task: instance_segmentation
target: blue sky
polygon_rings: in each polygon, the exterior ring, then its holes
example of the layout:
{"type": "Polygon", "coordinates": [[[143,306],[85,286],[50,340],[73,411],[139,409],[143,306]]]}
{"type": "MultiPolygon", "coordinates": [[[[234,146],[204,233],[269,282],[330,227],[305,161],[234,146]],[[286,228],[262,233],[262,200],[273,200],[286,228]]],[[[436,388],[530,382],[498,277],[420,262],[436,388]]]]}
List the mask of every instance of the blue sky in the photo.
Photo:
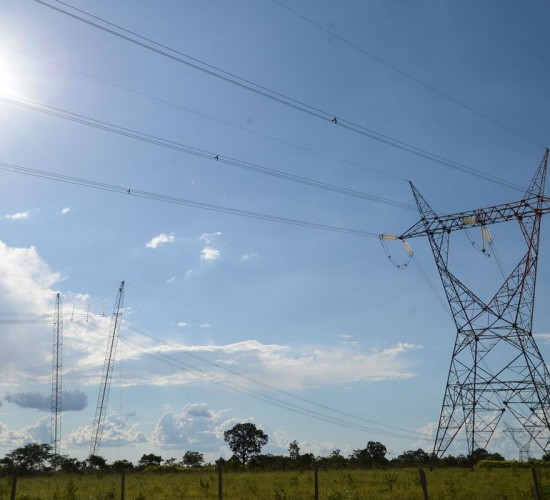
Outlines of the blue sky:
{"type": "MultiPolygon", "coordinates": [[[[431,452],[454,339],[453,323],[415,264],[400,270],[390,264],[377,238],[273,222],[136,197],[138,191],[369,233],[402,233],[418,220],[407,180],[412,180],[436,211],[450,213],[520,199],[521,192],[413,154],[341,127],[348,121],[474,170],[526,187],[550,137],[548,5],[544,2],[476,1],[345,2],[280,0],[114,2],[45,2],[90,19],[72,6],[231,74],[337,117],[339,124],[320,119],[123,40],[32,0],[5,0],[0,7],[0,163],[0,312],[2,316],[0,454],[31,440],[49,441],[52,323],[55,293],[61,293],[64,313],[64,400],[62,452],[83,459],[87,454],[113,304],[121,280],[126,282],[124,323],[117,352],[101,454],[109,460],[125,458],[136,461],[145,452],[180,458],[186,450],[202,451],[208,460],[229,455],[222,432],[240,421],[251,420],[269,434],[268,453],[287,453],[288,443],[296,438],[303,452],[325,455],[338,448],[346,455],[374,440],[386,444],[391,456],[420,447],[431,452]],[[78,115],[179,144],[174,150],[37,111],[40,105],[78,115]],[[395,201],[399,206],[353,197],[241,168],[246,163],[395,201]],[[116,193],[4,170],[7,164],[123,187],[131,193],[116,193]],[[180,151],[184,148],[209,152],[206,158],[180,151]]],[[[463,235],[453,235],[452,263],[474,289],[490,295],[500,281],[495,259],[482,256],[463,235]]],[[[548,357],[549,315],[545,303],[550,282],[546,256],[549,246],[544,223],[534,328],[543,356],[548,357]]],[[[503,266],[510,272],[520,251],[517,227],[491,227],[503,266]]],[[[441,288],[426,240],[411,241],[416,259],[440,294],[441,288]]],[[[512,457],[518,454],[514,444],[497,435],[490,449],[512,457]]],[[[407,259],[399,244],[389,246],[397,261],[407,259]]],[[[450,452],[466,452],[466,445],[459,440],[450,452]]]]}

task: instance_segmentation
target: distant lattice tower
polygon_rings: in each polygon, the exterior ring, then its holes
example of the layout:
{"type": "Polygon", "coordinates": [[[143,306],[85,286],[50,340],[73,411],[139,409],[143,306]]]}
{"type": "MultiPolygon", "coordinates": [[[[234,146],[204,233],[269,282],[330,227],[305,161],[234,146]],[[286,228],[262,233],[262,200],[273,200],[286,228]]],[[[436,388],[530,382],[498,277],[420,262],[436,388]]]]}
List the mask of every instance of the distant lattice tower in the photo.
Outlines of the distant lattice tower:
{"type": "Polygon", "coordinates": [[[98,397],[96,412],[92,428],[92,433],[89,456],[97,455],[101,441],[109,396],[111,380],[113,371],[118,340],[119,332],[122,320],[124,296],[124,281],[122,281],[116,297],[112,315],[110,328],[100,387],[98,397]]]}
{"type": "Polygon", "coordinates": [[[525,195],[520,201],[450,215],[438,216],[411,183],[413,194],[422,219],[398,238],[404,240],[427,235],[457,331],[433,452],[441,458],[459,432],[465,428],[469,453],[479,448],[486,449],[504,413],[509,413],[543,452],[550,452],[550,374],[532,335],[532,329],[541,217],[550,211],[550,198],[545,197],[544,188],[549,154],[548,148],[525,195]],[[491,299],[486,303],[455,276],[448,267],[450,235],[455,231],[484,226],[513,220],[519,224],[526,246],[525,254],[491,299]]]}
{"type": "Polygon", "coordinates": [[[60,295],[61,294],[57,293],[55,303],[53,327],[52,373],[51,419],[51,442],[53,454],[57,456],[60,451],[61,429],[62,397],[62,361],[63,339],[63,330],[62,307],[60,295]]]}
{"type": "Polygon", "coordinates": [[[532,441],[532,437],[528,434],[524,428],[511,428],[508,424],[504,423],[506,428],[504,432],[505,434],[509,435],[517,447],[519,452],[519,461],[524,462],[529,461],[533,459],[530,449],[532,441]]]}

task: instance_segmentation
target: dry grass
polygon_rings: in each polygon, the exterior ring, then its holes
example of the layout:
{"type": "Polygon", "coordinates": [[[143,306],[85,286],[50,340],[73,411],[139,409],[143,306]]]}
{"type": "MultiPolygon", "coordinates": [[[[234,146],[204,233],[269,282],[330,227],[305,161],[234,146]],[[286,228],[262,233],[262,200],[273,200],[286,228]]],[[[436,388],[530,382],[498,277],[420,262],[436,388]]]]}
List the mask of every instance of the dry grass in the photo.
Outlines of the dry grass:
{"type": "MultiPolygon", "coordinates": [[[[425,470],[430,499],[469,500],[525,500],[534,498],[532,474],[529,468],[511,468],[507,469],[437,469],[433,471],[425,470]]],[[[423,499],[417,468],[402,469],[366,470],[337,470],[319,471],[319,497],[324,500],[394,499],[423,499]]],[[[87,473],[83,474],[55,474],[32,477],[19,477],[17,485],[17,500],[65,499],[108,500],[120,498],[121,477],[114,474],[87,473]]],[[[126,499],[133,500],[191,499],[218,499],[218,484],[217,471],[207,468],[196,471],[189,470],[177,473],[131,473],[126,476],[126,499]]],[[[314,492],[313,471],[287,471],[283,472],[226,472],[223,481],[224,499],[232,500],[261,499],[312,499],[314,492]]],[[[543,498],[550,498],[550,471],[541,468],[538,472],[543,498]]],[[[0,499],[10,499],[11,486],[9,478],[2,478],[0,482],[0,499]]]]}

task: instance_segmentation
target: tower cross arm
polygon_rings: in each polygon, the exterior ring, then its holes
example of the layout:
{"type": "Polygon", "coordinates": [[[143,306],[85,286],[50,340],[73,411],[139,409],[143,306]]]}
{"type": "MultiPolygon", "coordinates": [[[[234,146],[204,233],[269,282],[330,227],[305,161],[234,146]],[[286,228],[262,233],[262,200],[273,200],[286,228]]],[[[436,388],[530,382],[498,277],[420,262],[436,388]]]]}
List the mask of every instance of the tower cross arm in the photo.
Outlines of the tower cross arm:
{"type": "Polygon", "coordinates": [[[418,237],[443,233],[503,222],[541,215],[550,212],[550,198],[540,195],[534,195],[519,201],[493,206],[485,208],[462,212],[454,214],[441,216],[433,214],[424,217],[397,238],[403,240],[418,237]]]}

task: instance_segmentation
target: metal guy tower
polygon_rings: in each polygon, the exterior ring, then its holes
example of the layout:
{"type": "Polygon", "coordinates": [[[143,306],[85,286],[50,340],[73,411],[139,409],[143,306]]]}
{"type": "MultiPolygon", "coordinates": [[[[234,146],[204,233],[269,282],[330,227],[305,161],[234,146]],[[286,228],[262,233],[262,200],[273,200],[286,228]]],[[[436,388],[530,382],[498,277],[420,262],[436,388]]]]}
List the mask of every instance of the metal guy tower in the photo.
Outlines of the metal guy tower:
{"type": "Polygon", "coordinates": [[[465,429],[470,454],[479,447],[485,450],[504,413],[508,412],[544,452],[550,452],[550,374],[532,335],[532,327],[541,217],[550,211],[550,198],[543,196],[549,153],[547,149],[524,197],[519,201],[450,215],[438,216],[411,183],[413,194],[422,219],[397,238],[404,240],[427,235],[457,331],[433,453],[438,457],[442,456],[461,429],[465,429]],[[525,254],[489,302],[484,302],[449,270],[448,263],[450,234],[454,231],[487,225],[515,220],[519,224],[526,246],[525,254]]]}
{"type": "Polygon", "coordinates": [[[51,435],[52,451],[54,456],[59,455],[60,451],[61,429],[62,395],[62,362],[63,330],[62,307],[60,295],[58,292],[56,295],[53,328],[52,372],[52,386],[51,409],[51,435]]]}
{"type": "Polygon", "coordinates": [[[104,425],[107,409],[111,382],[122,319],[124,299],[124,290],[125,282],[122,281],[117,294],[111,319],[111,323],[107,345],[104,363],[95,416],[92,429],[89,457],[97,455],[100,446],[104,425]]]}

